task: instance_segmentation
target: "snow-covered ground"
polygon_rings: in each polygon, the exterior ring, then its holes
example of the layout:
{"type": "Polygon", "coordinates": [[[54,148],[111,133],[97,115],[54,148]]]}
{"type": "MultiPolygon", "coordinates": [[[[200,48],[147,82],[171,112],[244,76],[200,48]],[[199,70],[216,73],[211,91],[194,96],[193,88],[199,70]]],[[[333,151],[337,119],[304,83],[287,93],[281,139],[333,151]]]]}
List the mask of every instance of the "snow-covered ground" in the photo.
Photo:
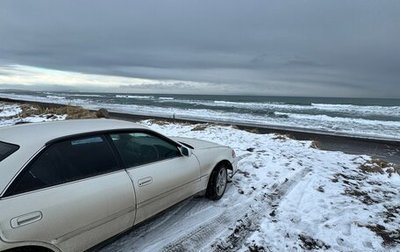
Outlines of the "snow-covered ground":
{"type": "MultiPolygon", "coordinates": [[[[315,250],[342,251],[400,251],[400,177],[394,165],[388,164],[382,169],[372,162],[370,157],[350,155],[339,152],[317,150],[312,147],[312,142],[294,140],[281,135],[252,133],[227,126],[210,125],[203,128],[188,124],[158,123],[149,120],[141,122],[154,130],[170,136],[193,137],[231,146],[241,158],[238,171],[222,199],[214,202],[203,198],[191,198],[179,204],[133,229],[102,249],[102,251],[292,251],[315,250]],[[374,173],[367,171],[379,171],[374,173]]],[[[18,121],[19,106],[0,104],[0,125],[11,125],[18,121]]],[[[47,116],[36,116],[28,121],[47,120],[47,116]]],[[[63,119],[65,115],[54,118],[63,119]]]]}
{"type": "Polygon", "coordinates": [[[59,120],[63,120],[68,116],[66,115],[43,114],[37,115],[33,115],[25,117],[21,117],[20,114],[22,111],[22,107],[16,104],[2,103],[0,101],[0,127],[3,126],[7,126],[14,125],[20,123],[24,123],[41,122],[59,120]]]}
{"type": "Polygon", "coordinates": [[[323,151],[311,147],[311,141],[299,141],[272,134],[256,134],[225,126],[211,126],[199,131],[192,131],[194,125],[170,124],[156,124],[149,121],[143,121],[152,129],[167,135],[199,138],[231,146],[243,158],[239,163],[239,171],[228,188],[224,197],[219,201],[213,202],[203,198],[193,198],[186,201],[134,229],[113,243],[104,248],[105,251],[277,251],[329,250],[336,251],[400,251],[400,177],[398,173],[364,173],[359,167],[371,159],[367,156],[348,155],[341,152],[323,151]]]}

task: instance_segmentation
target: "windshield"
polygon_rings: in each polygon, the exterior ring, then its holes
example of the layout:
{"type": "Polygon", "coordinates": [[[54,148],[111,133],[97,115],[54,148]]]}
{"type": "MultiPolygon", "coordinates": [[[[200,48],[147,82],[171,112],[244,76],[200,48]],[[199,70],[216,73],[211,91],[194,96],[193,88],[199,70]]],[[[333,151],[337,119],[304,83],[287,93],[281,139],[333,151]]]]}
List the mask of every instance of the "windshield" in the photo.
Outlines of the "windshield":
{"type": "Polygon", "coordinates": [[[3,142],[0,141],[0,162],[6,158],[20,148],[16,145],[3,142]]]}

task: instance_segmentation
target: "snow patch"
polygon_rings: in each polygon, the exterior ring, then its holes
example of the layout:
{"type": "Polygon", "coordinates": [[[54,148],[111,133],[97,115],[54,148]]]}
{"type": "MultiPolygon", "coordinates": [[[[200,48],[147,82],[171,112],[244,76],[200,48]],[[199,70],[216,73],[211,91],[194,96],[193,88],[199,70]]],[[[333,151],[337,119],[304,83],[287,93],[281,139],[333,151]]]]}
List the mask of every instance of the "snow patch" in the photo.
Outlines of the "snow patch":
{"type": "Polygon", "coordinates": [[[9,117],[15,116],[22,112],[22,109],[17,105],[13,105],[1,104],[0,102],[0,118],[9,117]]]}
{"type": "Polygon", "coordinates": [[[60,120],[65,120],[67,116],[68,115],[60,115],[48,114],[34,115],[26,117],[21,117],[18,115],[22,112],[22,108],[19,105],[15,104],[10,104],[0,103],[0,127],[7,126],[16,125],[14,124],[31,123],[42,122],[60,120]]]}

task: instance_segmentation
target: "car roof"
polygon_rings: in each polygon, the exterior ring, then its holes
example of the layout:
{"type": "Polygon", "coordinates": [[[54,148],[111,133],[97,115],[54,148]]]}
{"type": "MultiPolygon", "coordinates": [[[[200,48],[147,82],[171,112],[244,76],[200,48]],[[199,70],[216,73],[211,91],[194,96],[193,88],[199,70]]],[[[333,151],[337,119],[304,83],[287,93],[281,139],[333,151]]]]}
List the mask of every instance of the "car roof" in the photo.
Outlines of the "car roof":
{"type": "Polygon", "coordinates": [[[0,141],[18,145],[19,149],[8,157],[0,162],[0,196],[3,194],[7,185],[18,172],[29,160],[33,156],[45,146],[49,142],[55,139],[76,135],[95,132],[102,132],[110,130],[139,129],[148,129],[147,127],[130,122],[110,119],[86,119],[82,120],[71,120],[24,124],[5,127],[0,128],[0,141]]]}
{"type": "Polygon", "coordinates": [[[82,119],[80,120],[73,120],[57,121],[38,123],[33,123],[17,125],[0,128],[0,141],[6,142],[22,146],[28,144],[43,145],[52,140],[73,135],[95,132],[102,131],[124,129],[147,129],[147,127],[127,121],[108,119],[82,119]]]}

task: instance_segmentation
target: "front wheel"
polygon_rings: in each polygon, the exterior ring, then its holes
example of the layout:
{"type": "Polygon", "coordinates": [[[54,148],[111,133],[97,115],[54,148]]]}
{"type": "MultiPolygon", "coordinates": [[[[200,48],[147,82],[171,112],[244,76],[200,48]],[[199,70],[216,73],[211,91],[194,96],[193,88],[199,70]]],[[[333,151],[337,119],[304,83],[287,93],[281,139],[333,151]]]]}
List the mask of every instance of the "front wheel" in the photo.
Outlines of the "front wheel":
{"type": "Polygon", "coordinates": [[[218,166],[212,171],[207,189],[206,195],[209,199],[214,200],[219,200],[224,194],[227,184],[227,169],[225,166],[221,165],[219,166],[218,166]]]}

